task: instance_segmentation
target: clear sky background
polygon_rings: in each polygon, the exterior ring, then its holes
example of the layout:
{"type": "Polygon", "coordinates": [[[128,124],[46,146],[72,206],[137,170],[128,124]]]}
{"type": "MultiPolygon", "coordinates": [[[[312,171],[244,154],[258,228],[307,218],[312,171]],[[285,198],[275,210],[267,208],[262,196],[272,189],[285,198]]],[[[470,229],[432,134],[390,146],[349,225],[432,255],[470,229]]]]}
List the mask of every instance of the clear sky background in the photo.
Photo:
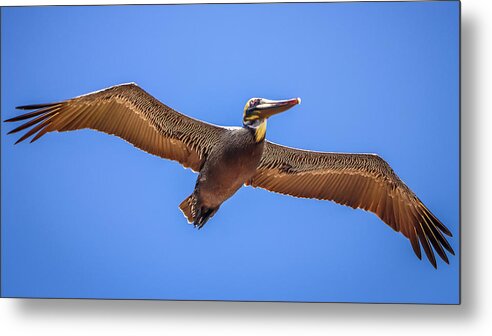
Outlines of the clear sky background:
{"type": "MultiPolygon", "coordinates": [[[[387,160],[399,175],[455,235],[449,242],[459,252],[459,115],[458,2],[365,3],[87,7],[2,8],[1,119],[17,115],[14,106],[60,100],[132,80],[166,104],[190,116],[221,125],[240,125],[244,103],[251,97],[281,98],[302,97],[302,105],[269,120],[267,138],[278,143],[312,150],[377,153],[387,160]]],[[[120,139],[90,130],[47,135],[34,144],[13,145],[17,137],[5,135],[14,125],[2,123],[2,200],[2,296],[178,299],[457,303],[459,298],[459,253],[450,259],[449,266],[440,261],[438,270],[415,257],[408,241],[370,213],[322,201],[298,199],[248,187],[242,189],[221,207],[216,215],[200,232],[187,224],[177,205],[193,191],[196,175],[174,162],[166,161],[137,150],[120,139]]]]}

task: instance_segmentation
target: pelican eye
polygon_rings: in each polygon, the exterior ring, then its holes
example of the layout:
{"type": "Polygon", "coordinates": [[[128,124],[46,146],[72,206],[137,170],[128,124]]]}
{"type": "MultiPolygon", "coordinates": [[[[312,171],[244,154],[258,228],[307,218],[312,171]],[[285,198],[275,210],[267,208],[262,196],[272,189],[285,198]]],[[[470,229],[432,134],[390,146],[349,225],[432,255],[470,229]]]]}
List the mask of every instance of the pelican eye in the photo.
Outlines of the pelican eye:
{"type": "Polygon", "coordinates": [[[257,99],[250,101],[250,105],[249,103],[250,108],[253,107],[257,106],[260,102],[260,100],[258,99],[257,99]]]}

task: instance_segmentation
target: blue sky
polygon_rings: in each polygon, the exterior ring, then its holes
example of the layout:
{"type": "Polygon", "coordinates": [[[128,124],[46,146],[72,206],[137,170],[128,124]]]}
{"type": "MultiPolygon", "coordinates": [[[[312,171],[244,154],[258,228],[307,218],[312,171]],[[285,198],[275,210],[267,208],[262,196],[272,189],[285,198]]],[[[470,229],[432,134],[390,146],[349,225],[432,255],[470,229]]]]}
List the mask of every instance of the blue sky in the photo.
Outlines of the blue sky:
{"type": "MultiPolygon", "coordinates": [[[[302,105],[269,120],[267,138],[281,144],[312,150],[379,153],[453,233],[450,243],[459,252],[459,117],[458,28],[459,2],[353,3],[232,5],[2,8],[1,120],[17,115],[14,106],[61,100],[123,82],[135,82],[161,101],[188,115],[220,125],[240,125],[244,103],[251,97],[281,98],[302,97],[302,105]]],[[[223,205],[215,217],[199,232],[186,222],[177,205],[192,192],[197,176],[176,163],[150,156],[117,138],[89,130],[47,135],[34,144],[13,145],[17,137],[5,135],[14,125],[2,123],[2,191],[2,296],[33,297],[144,298],[167,299],[457,303],[459,298],[459,254],[451,258],[449,266],[440,261],[437,272],[427,261],[417,260],[408,241],[371,214],[323,201],[298,199],[245,187],[223,205]]]]}

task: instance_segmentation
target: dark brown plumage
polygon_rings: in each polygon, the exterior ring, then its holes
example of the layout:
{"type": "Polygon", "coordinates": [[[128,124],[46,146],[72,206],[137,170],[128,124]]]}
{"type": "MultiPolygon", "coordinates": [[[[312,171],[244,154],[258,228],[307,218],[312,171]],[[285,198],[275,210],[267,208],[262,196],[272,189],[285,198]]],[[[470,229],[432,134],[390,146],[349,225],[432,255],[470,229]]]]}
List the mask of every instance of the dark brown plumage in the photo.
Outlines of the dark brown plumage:
{"type": "Polygon", "coordinates": [[[416,255],[421,258],[420,244],[433,266],[437,267],[433,249],[446,263],[450,263],[445,252],[455,253],[443,234],[451,236],[450,232],[400,179],[383,159],[374,154],[350,154],[315,152],[285,147],[264,140],[266,128],[266,119],[274,114],[282,112],[299,103],[299,99],[280,101],[253,98],[244,106],[243,127],[231,128],[220,127],[188,117],[163,104],[134,84],[124,84],[57,103],[22,106],[18,109],[36,110],[7,120],[8,122],[27,121],[8,133],[14,133],[33,127],[15,143],[21,142],[33,135],[32,142],[49,132],[57,131],[61,132],[89,128],[118,136],[146,152],[164,158],[174,160],[199,173],[195,191],[179,205],[188,220],[200,228],[216,213],[222,203],[228,199],[244,184],[291,196],[335,201],[340,204],[373,212],[388,225],[409,239],[416,255]]]}

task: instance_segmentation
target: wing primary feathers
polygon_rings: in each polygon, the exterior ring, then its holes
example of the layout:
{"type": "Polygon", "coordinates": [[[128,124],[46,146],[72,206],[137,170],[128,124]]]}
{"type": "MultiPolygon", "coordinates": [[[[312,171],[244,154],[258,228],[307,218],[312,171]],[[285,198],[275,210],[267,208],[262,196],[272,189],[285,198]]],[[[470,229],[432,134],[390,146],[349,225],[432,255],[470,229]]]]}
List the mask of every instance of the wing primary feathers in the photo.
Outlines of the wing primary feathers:
{"type": "Polygon", "coordinates": [[[39,124],[35,127],[30,130],[19,139],[17,140],[15,144],[17,144],[23,141],[39,131],[49,124],[50,120],[55,116],[53,115],[39,124]]]}
{"type": "Polygon", "coordinates": [[[436,237],[431,227],[434,226],[429,222],[425,218],[420,211],[422,209],[418,209],[410,205],[410,216],[414,223],[418,223],[422,229],[425,236],[430,243],[434,248],[434,249],[438,254],[445,262],[449,264],[448,258],[441,245],[439,241],[436,237]]]}
{"type": "Polygon", "coordinates": [[[52,115],[57,112],[56,110],[54,111],[50,110],[50,111],[35,118],[31,120],[8,132],[8,134],[13,134],[30,127],[38,123],[52,115]]]}
{"type": "Polygon", "coordinates": [[[39,132],[31,139],[30,143],[32,143],[39,139],[42,136],[48,132],[50,123],[51,122],[51,118],[45,122],[44,128],[43,126],[42,126],[39,132]]]}
{"type": "Polygon", "coordinates": [[[438,227],[435,224],[431,217],[428,216],[427,212],[424,210],[422,211],[426,217],[430,227],[434,234],[441,244],[447,250],[453,255],[455,255],[455,253],[448,241],[446,239],[442,234],[438,227]]]}
{"type": "Polygon", "coordinates": [[[16,109],[23,110],[29,110],[38,109],[46,107],[48,107],[58,104],[56,103],[47,103],[43,104],[35,104],[29,105],[17,106],[16,109]]]}
{"type": "Polygon", "coordinates": [[[437,217],[433,215],[421,201],[419,201],[419,202],[423,209],[427,216],[428,215],[431,219],[432,217],[432,222],[436,224],[437,227],[447,235],[451,237],[453,236],[451,232],[449,230],[437,217]]]}
{"type": "Polygon", "coordinates": [[[416,229],[414,228],[412,228],[412,232],[409,233],[409,239],[411,243],[412,248],[417,257],[421,260],[422,260],[422,256],[420,247],[417,236],[416,229]]]}
{"type": "Polygon", "coordinates": [[[417,234],[419,238],[421,244],[426,254],[428,259],[434,268],[437,269],[437,263],[433,252],[428,239],[426,235],[420,222],[418,220],[415,226],[417,234]]]}
{"type": "Polygon", "coordinates": [[[436,237],[432,229],[431,228],[432,224],[428,223],[428,221],[421,214],[421,220],[424,224],[423,228],[426,235],[429,239],[434,249],[443,260],[448,264],[449,264],[449,262],[448,258],[441,245],[439,241],[436,237]]]}
{"type": "Polygon", "coordinates": [[[31,118],[47,112],[60,105],[62,104],[51,104],[46,107],[39,110],[33,112],[29,112],[6,120],[3,121],[5,122],[14,122],[23,120],[31,118]]]}

